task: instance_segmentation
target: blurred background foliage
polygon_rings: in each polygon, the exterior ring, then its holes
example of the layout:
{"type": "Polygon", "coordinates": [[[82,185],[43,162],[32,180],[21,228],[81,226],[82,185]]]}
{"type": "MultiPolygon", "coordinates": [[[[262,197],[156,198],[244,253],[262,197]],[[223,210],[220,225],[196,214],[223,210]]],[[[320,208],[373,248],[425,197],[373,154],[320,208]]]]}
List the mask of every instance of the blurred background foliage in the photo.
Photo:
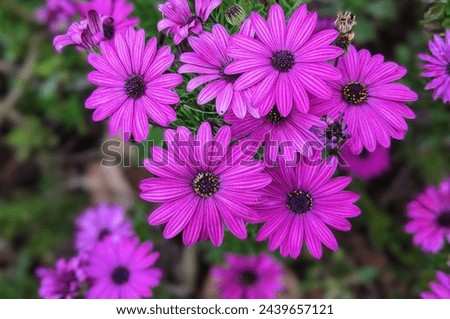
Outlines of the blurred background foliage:
{"type": "MultiPolygon", "coordinates": [[[[212,297],[207,271],[212,263],[222,263],[224,252],[257,253],[266,249],[266,243],[256,243],[252,240],[242,241],[227,235],[222,248],[215,248],[206,242],[187,250],[179,239],[163,240],[160,229],[147,226],[147,214],[154,207],[138,199],[138,182],[149,175],[138,164],[146,155],[147,147],[126,144],[121,147],[121,156],[127,159],[127,167],[100,167],[102,144],[107,138],[103,124],[90,121],[91,111],[84,109],[84,101],[93,88],[85,78],[90,68],[85,61],[85,55],[69,48],[59,55],[53,50],[51,34],[34,20],[34,10],[44,4],[44,0],[0,0],[0,298],[36,298],[38,281],[33,274],[37,266],[53,264],[57,257],[73,255],[74,220],[83,209],[101,201],[114,201],[126,204],[140,238],[153,240],[161,253],[160,265],[165,271],[164,283],[156,291],[155,297],[212,297]]],[[[350,188],[361,195],[362,215],[352,221],[354,227],[350,232],[336,234],[341,247],[337,253],[326,252],[322,260],[314,260],[304,251],[298,260],[278,258],[285,264],[289,283],[285,297],[378,298],[416,298],[434,276],[434,270],[448,267],[449,246],[441,255],[426,255],[412,245],[411,236],[404,234],[405,205],[428,184],[438,184],[448,173],[450,159],[449,108],[440,101],[433,102],[430,91],[423,91],[427,81],[420,77],[418,53],[427,51],[426,43],[432,33],[440,33],[449,28],[450,6],[446,1],[396,0],[280,0],[286,11],[305,1],[323,17],[334,17],[338,11],[349,10],[357,16],[355,45],[359,48],[366,48],[408,68],[404,82],[420,94],[420,99],[412,106],[417,115],[404,141],[394,142],[392,148],[392,170],[379,178],[366,183],[355,178],[350,188]]],[[[194,129],[197,122],[204,120],[220,125],[221,121],[208,106],[198,113],[194,94],[187,95],[180,87],[183,102],[178,107],[179,123],[194,129]]],[[[148,36],[157,36],[156,24],[161,17],[156,7],[157,0],[133,0],[135,12],[148,36]]],[[[234,30],[221,14],[234,1],[226,0],[212,18],[234,30]]],[[[241,0],[240,5],[248,11],[253,8],[263,10],[264,2],[241,0]]],[[[150,139],[159,145],[163,137],[161,128],[152,128],[150,139]]],[[[253,239],[258,227],[249,226],[249,237],[253,239]]]]}

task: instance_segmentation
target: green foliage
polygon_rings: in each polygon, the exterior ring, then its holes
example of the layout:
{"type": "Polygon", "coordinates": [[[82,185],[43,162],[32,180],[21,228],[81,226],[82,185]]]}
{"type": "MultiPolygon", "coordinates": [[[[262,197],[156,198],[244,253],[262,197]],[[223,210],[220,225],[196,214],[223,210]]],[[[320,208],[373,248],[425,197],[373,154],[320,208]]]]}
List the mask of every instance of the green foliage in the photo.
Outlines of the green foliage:
{"type": "Polygon", "coordinates": [[[433,32],[440,33],[444,33],[446,29],[450,29],[450,3],[446,0],[436,1],[428,10],[425,14],[424,18],[421,22],[425,27],[428,31],[433,32]]]}
{"type": "Polygon", "coordinates": [[[23,123],[13,129],[6,137],[6,142],[11,146],[16,147],[16,154],[19,161],[25,161],[32,153],[34,151],[41,148],[50,147],[54,146],[56,143],[56,136],[51,136],[45,129],[39,119],[30,116],[30,117],[25,119],[23,123]]]}

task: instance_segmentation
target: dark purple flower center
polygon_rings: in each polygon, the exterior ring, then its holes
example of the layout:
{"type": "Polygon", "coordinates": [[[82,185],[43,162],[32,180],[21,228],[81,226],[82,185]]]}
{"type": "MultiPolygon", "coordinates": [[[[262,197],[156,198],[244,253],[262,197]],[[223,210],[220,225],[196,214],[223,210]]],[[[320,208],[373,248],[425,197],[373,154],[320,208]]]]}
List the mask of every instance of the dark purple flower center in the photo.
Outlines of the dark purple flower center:
{"type": "Polygon", "coordinates": [[[290,71],[295,63],[295,59],[294,55],[291,51],[285,50],[279,50],[274,53],[271,59],[272,64],[274,68],[281,72],[286,72],[290,71]]]}
{"type": "Polygon", "coordinates": [[[364,148],[360,154],[359,153],[358,157],[363,160],[367,159],[370,155],[370,152],[366,149],[364,148]]]}
{"type": "Polygon", "coordinates": [[[450,63],[448,64],[447,65],[446,70],[448,75],[450,75],[450,63]]]}
{"type": "Polygon", "coordinates": [[[313,200],[310,194],[302,190],[295,190],[288,194],[286,202],[287,208],[297,214],[303,214],[307,212],[312,208],[313,204],[313,200]]]}
{"type": "Polygon", "coordinates": [[[192,185],[195,193],[204,198],[213,196],[217,192],[219,188],[220,182],[219,178],[215,175],[209,172],[199,172],[192,181],[192,185]]]}
{"type": "Polygon", "coordinates": [[[246,286],[250,286],[256,283],[257,279],[257,276],[255,272],[250,270],[244,270],[246,271],[242,271],[239,275],[239,280],[242,285],[246,286]]]}
{"type": "Polygon", "coordinates": [[[437,222],[441,227],[450,228],[450,211],[445,211],[440,214],[437,219],[437,222]]]}
{"type": "Polygon", "coordinates": [[[357,105],[361,104],[367,100],[368,95],[366,87],[362,84],[358,82],[349,82],[349,83],[345,85],[342,91],[342,93],[344,100],[351,104],[353,104],[357,105]]]}
{"type": "Polygon", "coordinates": [[[98,239],[100,241],[104,240],[103,239],[111,234],[111,231],[109,229],[105,228],[104,228],[103,229],[102,228],[98,234],[97,240],[98,239]]]}
{"type": "Polygon", "coordinates": [[[203,22],[202,18],[196,15],[192,15],[192,16],[186,19],[185,22],[187,24],[189,24],[195,20],[196,20],[200,23],[204,23],[203,22]]]}
{"type": "Polygon", "coordinates": [[[267,118],[270,122],[274,124],[278,124],[282,123],[285,119],[279,112],[278,108],[276,107],[277,106],[273,107],[271,111],[267,114],[267,118]]]}
{"type": "Polygon", "coordinates": [[[111,278],[114,283],[118,285],[122,285],[128,282],[130,274],[130,272],[126,267],[120,266],[114,269],[111,275],[111,278]]]}
{"type": "Polygon", "coordinates": [[[125,82],[125,91],[129,98],[136,99],[140,98],[145,92],[146,88],[146,84],[142,76],[140,75],[131,75],[125,82]]]}
{"type": "Polygon", "coordinates": [[[227,82],[229,83],[233,83],[238,79],[241,74],[225,74],[224,69],[225,69],[227,65],[225,65],[220,72],[221,77],[227,82]]]}

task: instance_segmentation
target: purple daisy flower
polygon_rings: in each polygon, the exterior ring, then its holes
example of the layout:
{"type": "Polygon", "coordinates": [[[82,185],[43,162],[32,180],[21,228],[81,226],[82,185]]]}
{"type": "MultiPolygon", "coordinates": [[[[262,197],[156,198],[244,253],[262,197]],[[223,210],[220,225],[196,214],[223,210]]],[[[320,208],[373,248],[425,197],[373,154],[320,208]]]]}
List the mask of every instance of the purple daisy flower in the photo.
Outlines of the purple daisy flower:
{"type": "Polygon", "coordinates": [[[344,119],[348,126],[349,131],[352,137],[349,142],[352,152],[356,154],[361,153],[364,147],[371,152],[375,150],[377,143],[386,148],[390,147],[390,137],[401,140],[405,135],[408,128],[404,118],[415,119],[415,113],[403,103],[417,100],[417,94],[401,83],[392,83],[406,75],[406,69],[392,62],[385,62],[382,55],[371,56],[369,51],[363,49],[358,52],[354,46],[350,46],[349,52],[339,59],[338,68],[342,74],[342,79],[330,83],[332,90],[332,99],[324,100],[317,98],[312,98],[310,112],[318,116],[327,115],[336,118],[340,113],[344,113],[344,119]]]}
{"type": "Polygon", "coordinates": [[[364,180],[369,180],[373,178],[378,177],[384,173],[390,170],[390,150],[381,146],[377,146],[375,150],[372,152],[363,151],[360,155],[354,155],[348,147],[344,147],[343,151],[341,154],[347,165],[342,165],[341,168],[350,172],[351,174],[364,180]]]}
{"type": "Polygon", "coordinates": [[[231,124],[232,138],[240,138],[247,137],[252,140],[260,142],[264,142],[264,159],[266,164],[272,165],[279,155],[283,154],[290,159],[294,159],[294,154],[295,150],[305,156],[310,157],[315,149],[311,148],[321,143],[319,139],[310,129],[314,126],[321,125],[320,120],[317,116],[300,112],[294,107],[287,116],[282,116],[275,105],[267,115],[256,118],[248,114],[244,119],[239,119],[233,114],[227,113],[225,117],[225,121],[231,124]]]}
{"type": "MultiPolygon", "coordinates": [[[[190,80],[187,86],[187,91],[191,92],[201,85],[206,84],[199,94],[197,100],[198,104],[202,105],[216,98],[215,106],[218,114],[223,115],[230,108],[237,117],[242,118],[246,115],[247,109],[251,108],[250,103],[250,90],[237,91],[234,87],[239,75],[226,75],[223,70],[234,60],[224,53],[229,45],[230,36],[225,28],[219,24],[215,24],[212,29],[212,32],[204,32],[197,37],[189,37],[188,42],[195,52],[189,52],[183,53],[180,57],[180,61],[186,63],[179,68],[179,73],[197,73],[200,75],[190,80]]],[[[244,24],[249,24],[251,20],[247,20],[244,24]]],[[[240,30],[249,30],[246,26],[240,30]]]]}
{"type": "Polygon", "coordinates": [[[183,231],[183,241],[185,245],[192,245],[199,241],[210,238],[213,245],[218,246],[222,244],[224,233],[223,222],[233,234],[240,239],[245,239],[247,235],[245,222],[257,221],[256,213],[250,206],[256,203],[260,194],[260,189],[268,185],[271,180],[267,174],[263,173],[264,165],[261,161],[252,159],[258,147],[252,150],[242,147],[243,141],[235,143],[232,147],[228,147],[231,140],[231,129],[227,126],[222,127],[213,138],[211,127],[208,122],[203,122],[200,126],[195,137],[186,127],[180,127],[176,130],[165,130],[165,137],[169,150],[165,150],[160,147],[152,147],[152,157],[143,163],[148,171],[157,177],[145,179],[140,185],[142,199],[151,202],[164,203],[149,216],[149,223],[154,226],[163,224],[167,224],[163,233],[164,238],[171,238],[183,231]]]}
{"type": "Polygon", "coordinates": [[[273,4],[270,9],[268,17],[268,23],[257,13],[253,12],[250,17],[254,29],[256,33],[256,38],[243,35],[236,35],[231,38],[230,46],[227,51],[228,55],[237,60],[225,67],[225,75],[244,74],[235,81],[235,89],[240,90],[255,87],[252,104],[258,107],[262,115],[268,114],[276,103],[281,115],[288,116],[294,103],[300,112],[307,113],[309,108],[309,99],[307,91],[314,95],[327,99],[331,97],[331,90],[324,80],[337,80],[342,76],[337,69],[324,61],[335,58],[342,54],[343,50],[330,44],[336,39],[338,32],[334,30],[325,30],[312,35],[317,22],[317,14],[313,12],[307,13],[306,5],[299,6],[294,12],[286,25],[285,17],[281,5],[273,4]]]}
{"type": "Polygon", "coordinates": [[[169,123],[176,120],[176,113],[170,105],[180,102],[179,96],[172,90],[183,81],[182,76],[178,74],[164,74],[170,67],[174,60],[174,55],[170,51],[170,47],[165,46],[157,50],[157,41],[155,37],[151,38],[145,46],[145,34],[143,30],[136,31],[129,27],[124,37],[119,33],[114,38],[114,46],[104,41],[100,44],[102,55],[94,54],[89,54],[88,61],[96,70],[88,74],[88,81],[99,86],[86,101],[86,107],[90,109],[96,109],[93,115],[93,121],[100,121],[109,117],[109,131],[112,136],[116,135],[118,131],[122,132],[124,139],[129,140],[131,133],[137,142],[147,139],[149,129],[148,117],[161,126],[167,127],[169,123]]]}
{"type": "Polygon", "coordinates": [[[109,30],[109,38],[112,38],[116,32],[121,32],[125,30],[130,27],[135,27],[139,23],[139,19],[135,17],[129,17],[134,9],[134,5],[126,1],[128,0],[90,0],[89,2],[84,4],[80,4],[80,10],[83,15],[85,15],[91,10],[96,10],[99,14],[111,17],[113,18],[114,22],[112,26],[109,30]]]}
{"type": "Polygon", "coordinates": [[[167,2],[158,6],[159,11],[163,14],[164,18],[157,23],[158,31],[166,31],[167,34],[172,33],[174,37],[174,43],[178,44],[188,37],[191,32],[195,34],[200,34],[203,29],[203,24],[208,18],[212,11],[221,4],[222,0],[195,0],[195,13],[192,13],[187,0],[168,0],[167,2]]]}
{"type": "Polygon", "coordinates": [[[216,266],[212,268],[211,273],[217,284],[217,289],[220,293],[220,297],[226,299],[275,299],[281,291],[285,289],[283,266],[272,257],[266,254],[254,256],[247,256],[231,254],[225,256],[226,267],[216,266]]]}
{"type": "Polygon", "coordinates": [[[311,166],[301,162],[294,167],[287,167],[283,161],[279,161],[278,168],[268,168],[267,172],[272,176],[272,183],[263,190],[266,200],[263,205],[258,206],[257,210],[260,214],[260,221],[264,223],[257,236],[257,241],[268,239],[269,249],[274,250],[280,247],[281,256],[290,256],[295,259],[299,256],[304,242],[313,257],[322,258],[322,243],[331,250],[335,250],[339,247],[336,239],[329,228],[333,228],[341,231],[347,231],[351,229],[351,224],[346,219],[360,215],[360,209],[353,203],[358,200],[359,196],[352,192],[343,190],[351,181],[351,177],[343,177],[331,178],[336,170],[337,161],[324,161],[319,165],[311,166]]]}
{"type": "Polygon", "coordinates": [[[51,33],[56,34],[63,31],[67,29],[72,19],[78,12],[76,5],[73,0],[46,0],[45,6],[40,8],[36,12],[36,16],[37,20],[47,25],[51,33]]]}
{"type": "Polygon", "coordinates": [[[53,44],[57,52],[61,52],[64,47],[70,45],[74,45],[79,50],[83,50],[92,51],[97,48],[100,42],[108,39],[108,31],[113,23],[113,19],[111,17],[99,15],[96,11],[92,10],[87,13],[87,18],[79,23],[75,22],[70,26],[66,34],[56,36],[54,39],[53,44]]]}
{"type": "Polygon", "coordinates": [[[446,178],[441,184],[439,188],[432,186],[427,187],[427,189],[414,200],[407,205],[407,215],[410,220],[405,227],[406,232],[414,235],[413,240],[414,244],[421,247],[424,252],[431,253],[437,253],[442,249],[446,240],[450,244],[450,178],[446,178]]]}
{"type": "Polygon", "coordinates": [[[86,298],[93,299],[134,299],[146,297],[152,297],[152,288],[158,285],[162,276],[161,270],[152,266],[159,257],[159,252],[152,252],[153,246],[152,242],[144,242],[140,244],[138,238],[128,238],[122,237],[118,241],[114,241],[110,238],[97,244],[89,257],[89,263],[85,270],[87,276],[92,283],[87,293],[86,298]]]}
{"type": "Polygon", "coordinates": [[[419,54],[419,58],[424,61],[423,67],[426,71],[422,73],[422,77],[430,77],[435,78],[424,88],[428,90],[434,90],[433,95],[433,99],[436,100],[441,97],[444,103],[450,102],[450,30],[446,30],[445,37],[445,41],[438,35],[434,35],[434,40],[429,41],[428,45],[432,55],[423,54],[419,54]]]}
{"type": "Polygon", "coordinates": [[[87,209],[76,221],[77,232],[75,242],[76,248],[80,251],[91,251],[97,243],[103,241],[106,237],[111,237],[114,239],[121,237],[130,237],[134,236],[133,227],[132,222],[127,219],[125,209],[119,205],[101,204],[97,206],[87,209]]]}
{"type": "Polygon", "coordinates": [[[450,274],[447,274],[441,271],[436,271],[436,275],[438,282],[430,282],[430,292],[423,292],[420,294],[422,299],[450,299],[450,274]]]}
{"type": "Polygon", "coordinates": [[[41,267],[36,270],[36,274],[40,281],[40,287],[38,293],[40,297],[47,299],[72,299],[80,297],[79,292],[80,286],[84,283],[86,278],[83,269],[83,265],[84,261],[80,257],[75,257],[68,260],[64,259],[59,259],[56,263],[54,269],[43,267],[41,267]]]}

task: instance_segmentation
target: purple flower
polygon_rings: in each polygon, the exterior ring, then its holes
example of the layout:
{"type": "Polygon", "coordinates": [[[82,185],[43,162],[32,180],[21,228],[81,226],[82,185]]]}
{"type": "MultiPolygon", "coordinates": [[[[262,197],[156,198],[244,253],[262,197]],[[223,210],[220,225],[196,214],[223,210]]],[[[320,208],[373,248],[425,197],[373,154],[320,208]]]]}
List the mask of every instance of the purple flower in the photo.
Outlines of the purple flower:
{"type": "MultiPolygon", "coordinates": [[[[224,27],[219,24],[215,24],[212,29],[212,33],[208,32],[201,33],[198,38],[194,37],[189,37],[188,42],[195,52],[189,52],[183,53],[180,57],[180,61],[187,64],[180,67],[179,73],[197,73],[201,75],[190,80],[187,86],[187,91],[191,92],[201,85],[206,84],[199,94],[197,100],[198,104],[202,105],[210,101],[215,98],[215,103],[218,114],[222,115],[230,108],[237,117],[242,118],[246,115],[247,109],[251,108],[250,103],[250,90],[237,91],[234,87],[239,75],[226,75],[223,70],[234,60],[225,53],[229,44],[230,36],[224,27]]],[[[248,19],[245,24],[251,23],[248,19]]],[[[248,29],[244,26],[243,30],[248,29]]]]}
{"type": "Polygon", "coordinates": [[[225,255],[226,267],[216,266],[211,269],[211,276],[215,279],[219,293],[221,298],[228,299],[272,299],[277,298],[278,294],[285,289],[283,266],[272,257],[266,254],[254,256],[247,256],[231,254],[225,255]]]}
{"type": "Polygon", "coordinates": [[[161,270],[152,266],[159,257],[159,252],[152,252],[153,246],[152,242],[144,242],[140,244],[138,238],[127,238],[123,237],[118,240],[113,240],[109,238],[104,241],[97,244],[89,257],[89,264],[86,268],[86,275],[93,283],[87,293],[86,298],[93,299],[135,299],[145,297],[152,297],[152,288],[158,285],[162,276],[161,270]]]}
{"type": "Polygon", "coordinates": [[[314,30],[313,34],[314,34],[321,31],[331,29],[335,29],[335,23],[334,23],[336,19],[335,17],[320,17],[317,19],[317,23],[314,30]]]}
{"type": "Polygon", "coordinates": [[[99,204],[101,205],[87,209],[76,221],[77,233],[75,243],[76,248],[80,251],[91,251],[97,243],[102,241],[106,238],[111,237],[115,239],[122,236],[125,237],[131,237],[134,235],[132,222],[127,219],[125,209],[121,205],[99,204]]]}
{"type": "Polygon", "coordinates": [[[100,121],[109,117],[109,131],[111,135],[116,135],[118,131],[122,132],[124,139],[129,140],[131,133],[136,141],[141,141],[147,138],[149,130],[148,117],[159,125],[167,127],[169,123],[176,120],[176,113],[170,105],[180,102],[179,96],[172,90],[183,81],[182,76],[175,74],[164,74],[173,63],[174,56],[170,51],[170,47],[164,46],[157,51],[157,40],[153,36],[145,46],[145,34],[143,30],[135,31],[130,27],[124,36],[119,33],[114,38],[114,45],[104,42],[100,45],[102,55],[92,54],[88,55],[88,62],[97,70],[89,73],[88,80],[99,86],[86,101],[86,107],[90,109],[96,109],[93,115],[93,121],[100,121]]]}
{"type": "Polygon", "coordinates": [[[317,98],[312,99],[310,112],[319,116],[326,114],[335,118],[342,112],[349,131],[352,137],[349,142],[352,152],[356,154],[361,153],[364,147],[371,152],[375,150],[377,143],[386,148],[390,146],[390,137],[397,139],[403,139],[408,127],[404,118],[411,119],[415,118],[414,112],[403,103],[417,100],[417,94],[401,83],[392,83],[406,75],[406,69],[392,62],[384,62],[383,56],[379,55],[371,56],[368,50],[357,51],[354,47],[350,46],[349,52],[339,59],[338,68],[342,74],[342,79],[330,83],[332,90],[332,99],[324,100],[317,98]]]}
{"type": "Polygon", "coordinates": [[[169,147],[168,151],[158,147],[152,147],[152,157],[143,163],[148,171],[158,177],[145,179],[141,184],[141,198],[147,201],[164,203],[149,216],[149,223],[154,226],[163,224],[167,224],[163,233],[164,238],[171,238],[183,231],[183,241],[185,245],[192,245],[199,241],[210,238],[213,245],[218,246],[222,244],[224,233],[223,222],[233,234],[240,239],[245,239],[247,235],[245,222],[256,221],[257,217],[255,211],[250,206],[257,203],[260,193],[260,189],[269,184],[271,179],[268,175],[263,173],[264,167],[263,162],[252,159],[257,149],[250,150],[242,146],[243,141],[236,143],[232,147],[228,147],[231,140],[231,129],[227,126],[222,127],[213,138],[211,127],[208,122],[204,122],[200,126],[195,137],[186,127],[180,127],[176,130],[165,130],[165,139],[169,147]]]}
{"type": "Polygon", "coordinates": [[[431,292],[423,292],[420,294],[422,299],[450,299],[450,274],[447,274],[441,271],[436,271],[436,275],[438,282],[430,282],[430,288],[431,292]]]}
{"type": "Polygon", "coordinates": [[[430,186],[414,200],[407,205],[407,215],[410,220],[405,227],[406,232],[414,235],[413,240],[414,244],[421,247],[424,252],[431,253],[437,253],[443,248],[445,240],[450,244],[450,178],[446,178],[438,188],[430,186]]]}
{"type": "Polygon", "coordinates": [[[49,28],[51,33],[56,34],[63,31],[67,29],[72,19],[78,12],[76,5],[73,0],[46,0],[45,6],[40,8],[36,12],[36,18],[41,22],[46,24],[49,28]]]}
{"type": "Polygon", "coordinates": [[[373,178],[377,177],[390,170],[390,150],[381,146],[377,146],[375,150],[372,152],[363,151],[360,155],[354,155],[348,147],[344,147],[343,151],[341,154],[347,165],[340,166],[341,168],[350,172],[351,174],[364,180],[369,180],[373,178]]]}
{"type": "Polygon", "coordinates": [[[351,136],[347,129],[347,125],[344,120],[342,112],[336,120],[327,115],[321,117],[322,122],[319,125],[311,127],[311,130],[320,140],[323,148],[327,150],[338,150],[351,136]]]}
{"type": "Polygon", "coordinates": [[[312,35],[317,22],[317,14],[313,12],[307,13],[306,5],[302,5],[296,9],[286,25],[285,17],[281,5],[275,4],[269,10],[268,23],[257,13],[253,12],[250,17],[254,29],[256,33],[256,38],[243,35],[233,36],[227,54],[237,60],[228,65],[225,69],[225,73],[230,75],[244,73],[235,82],[235,89],[240,90],[255,87],[252,104],[259,107],[261,115],[266,115],[276,103],[281,115],[288,116],[294,103],[300,112],[307,113],[309,108],[309,99],[307,91],[314,95],[327,99],[331,97],[331,90],[324,80],[336,80],[341,77],[339,70],[324,61],[338,57],[343,51],[339,48],[331,44],[338,35],[337,30],[328,30],[312,35]]]}
{"type": "Polygon", "coordinates": [[[164,18],[157,23],[158,31],[162,31],[165,30],[167,34],[172,33],[174,37],[174,43],[177,44],[181,43],[184,39],[188,37],[191,32],[195,34],[200,34],[203,29],[203,24],[208,18],[212,11],[221,4],[222,0],[195,0],[195,13],[192,13],[187,0],[168,0],[167,2],[158,6],[159,11],[163,14],[164,18]]]}
{"type": "Polygon", "coordinates": [[[56,263],[54,269],[43,267],[37,269],[36,274],[40,281],[39,296],[46,299],[72,299],[80,297],[79,292],[80,287],[85,281],[85,275],[82,267],[84,262],[81,258],[75,257],[68,260],[64,259],[59,259],[56,263]]]}
{"type": "Polygon", "coordinates": [[[304,241],[313,258],[322,258],[322,243],[331,250],[335,250],[339,247],[336,239],[329,228],[333,228],[341,231],[350,231],[351,225],[346,219],[360,215],[360,209],[353,204],[360,197],[352,192],[343,190],[351,181],[351,177],[342,177],[332,178],[337,166],[337,161],[323,161],[320,165],[311,166],[301,162],[294,167],[287,167],[283,161],[279,161],[278,168],[268,168],[267,171],[273,179],[272,183],[264,189],[265,201],[256,208],[260,215],[260,221],[264,223],[257,236],[257,241],[268,239],[269,249],[274,250],[280,247],[281,256],[299,257],[304,241]]]}
{"type": "Polygon", "coordinates": [[[308,157],[312,155],[314,144],[320,144],[319,139],[310,129],[314,126],[320,125],[320,119],[316,116],[299,112],[295,107],[287,116],[282,116],[275,105],[267,115],[262,116],[258,118],[248,115],[244,119],[240,119],[229,112],[225,117],[225,121],[232,124],[231,126],[232,138],[238,138],[247,137],[252,140],[260,142],[264,142],[264,157],[266,164],[270,164],[277,160],[278,155],[285,154],[290,160],[294,158],[294,152],[296,151],[308,157]]]}
{"type": "Polygon", "coordinates": [[[419,58],[425,62],[423,66],[425,70],[422,74],[423,77],[430,77],[435,78],[424,88],[428,90],[434,89],[433,95],[433,99],[436,100],[441,97],[444,103],[450,102],[450,30],[446,30],[445,41],[437,35],[434,35],[434,40],[429,41],[428,45],[432,55],[423,54],[419,54],[419,58]]]}
{"type": "Polygon", "coordinates": [[[126,29],[130,27],[135,27],[139,23],[139,19],[134,17],[130,18],[129,15],[133,12],[134,8],[133,4],[129,3],[125,0],[91,0],[85,4],[80,4],[80,10],[84,16],[86,14],[91,10],[96,10],[99,14],[111,17],[113,18],[114,22],[112,26],[109,30],[109,38],[112,38],[116,32],[126,31],[126,29]]]}
{"type": "Polygon", "coordinates": [[[108,39],[108,31],[113,22],[112,18],[107,16],[100,15],[95,11],[93,10],[88,12],[87,18],[79,23],[75,22],[69,27],[68,32],[64,35],[59,35],[54,38],[53,44],[57,52],[61,52],[64,47],[70,45],[74,45],[79,50],[83,50],[92,51],[97,48],[100,42],[108,39]]]}

